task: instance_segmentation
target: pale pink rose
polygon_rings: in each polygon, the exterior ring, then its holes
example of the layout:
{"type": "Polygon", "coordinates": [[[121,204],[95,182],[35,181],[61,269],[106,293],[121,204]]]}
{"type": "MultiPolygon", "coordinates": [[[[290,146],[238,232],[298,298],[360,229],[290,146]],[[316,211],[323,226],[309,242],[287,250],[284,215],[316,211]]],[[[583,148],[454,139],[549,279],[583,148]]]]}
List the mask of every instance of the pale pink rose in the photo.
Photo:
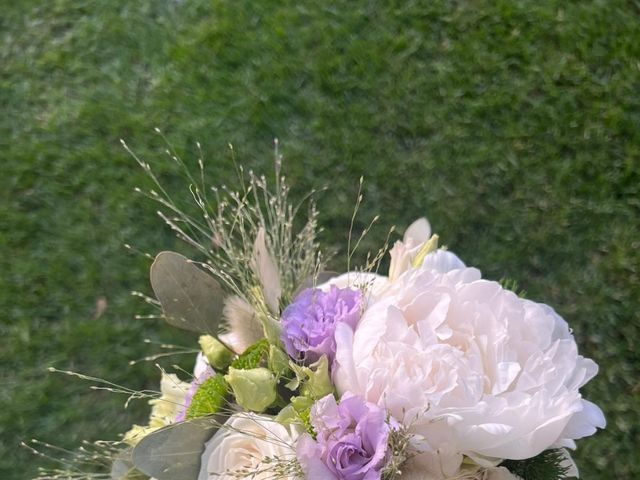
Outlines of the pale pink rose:
{"type": "Polygon", "coordinates": [[[337,353],[333,377],[339,392],[350,391],[384,407],[423,437],[426,451],[440,452],[442,464],[450,464],[461,453],[477,459],[490,458],[524,459],[532,457],[552,446],[574,446],[573,440],[590,435],[606,424],[599,407],[582,398],[579,389],[597,373],[597,364],[579,355],[575,341],[565,321],[548,306],[520,298],[495,282],[481,280],[479,270],[471,268],[455,268],[447,272],[441,272],[456,263],[442,262],[434,268],[423,267],[408,270],[392,283],[366,309],[355,331],[345,328],[336,329],[337,353]]]}

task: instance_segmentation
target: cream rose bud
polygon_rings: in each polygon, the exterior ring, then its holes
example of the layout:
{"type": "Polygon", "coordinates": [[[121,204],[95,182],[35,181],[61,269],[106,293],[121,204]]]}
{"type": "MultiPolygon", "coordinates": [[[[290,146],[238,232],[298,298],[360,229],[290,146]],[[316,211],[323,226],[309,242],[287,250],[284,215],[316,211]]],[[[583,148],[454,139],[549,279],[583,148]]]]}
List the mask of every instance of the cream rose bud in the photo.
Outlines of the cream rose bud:
{"type": "MultiPolygon", "coordinates": [[[[274,421],[272,417],[248,413],[240,413],[231,416],[206,445],[205,450],[202,456],[201,469],[197,480],[228,480],[240,478],[237,474],[243,472],[257,473],[253,476],[247,476],[255,480],[263,480],[275,478],[273,463],[266,464],[262,461],[266,458],[290,461],[295,459],[295,443],[299,433],[294,427],[286,427],[274,421]]],[[[283,476],[281,480],[290,480],[283,476]]]]}
{"type": "Polygon", "coordinates": [[[212,366],[217,370],[223,370],[230,365],[233,359],[233,354],[224,344],[214,337],[209,335],[201,335],[199,338],[199,344],[203,353],[211,366],[212,366]]]}
{"type": "Polygon", "coordinates": [[[579,355],[575,341],[565,321],[548,306],[520,298],[497,283],[480,279],[480,272],[471,268],[457,268],[445,273],[424,266],[405,272],[368,305],[355,331],[345,328],[336,328],[336,367],[332,375],[339,393],[349,391],[386,408],[397,420],[402,420],[426,440],[425,451],[460,452],[472,458],[494,458],[521,459],[533,457],[551,446],[572,446],[575,439],[590,435],[606,424],[599,407],[582,398],[579,389],[597,373],[597,364],[579,355]]]}

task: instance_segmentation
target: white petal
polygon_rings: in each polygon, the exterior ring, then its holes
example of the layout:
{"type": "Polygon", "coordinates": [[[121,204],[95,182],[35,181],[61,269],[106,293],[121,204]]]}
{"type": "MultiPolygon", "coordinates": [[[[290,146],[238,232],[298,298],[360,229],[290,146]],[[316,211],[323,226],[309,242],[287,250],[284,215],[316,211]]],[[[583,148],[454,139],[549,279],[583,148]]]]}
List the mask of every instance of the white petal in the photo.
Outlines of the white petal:
{"type": "Polygon", "coordinates": [[[439,249],[427,255],[426,256],[422,264],[421,268],[431,270],[435,270],[441,273],[446,273],[452,270],[462,269],[465,268],[465,264],[452,252],[445,250],[439,249]]]}
{"type": "Polygon", "coordinates": [[[196,379],[202,376],[206,372],[209,367],[209,363],[205,355],[201,351],[197,356],[196,362],[194,368],[193,376],[196,379]]]}
{"type": "Polygon", "coordinates": [[[502,467],[496,467],[488,470],[482,480],[518,480],[520,478],[510,472],[506,468],[502,467]]]}
{"type": "Polygon", "coordinates": [[[407,243],[411,240],[415,246],[423,243],[428,240],[431,236],[431,228],[430,224],[426,218],[422,217],[413,222],[406,230],[403,239],[404,243],[407,243]]]}
{"type": "Polygon", "coordinates": [[[338,323],[335,330],[336,352],[336,368],[334,368],[333,379],[339,393],[341,394],[348,390],[354,392],[361,392],[353,357],[353,332],[349,326],[343,323],[338,323]]]}
{"type": "Polygon", "coordinates": [[[583,410],[573,415],[569,422],[563,431],[561,436],[562,438],[577,439],[595,434],[597,428],[605,428],[606,422],[604,415],[600,408],[591,402],[583,399],[582,401],[583,410]]]}

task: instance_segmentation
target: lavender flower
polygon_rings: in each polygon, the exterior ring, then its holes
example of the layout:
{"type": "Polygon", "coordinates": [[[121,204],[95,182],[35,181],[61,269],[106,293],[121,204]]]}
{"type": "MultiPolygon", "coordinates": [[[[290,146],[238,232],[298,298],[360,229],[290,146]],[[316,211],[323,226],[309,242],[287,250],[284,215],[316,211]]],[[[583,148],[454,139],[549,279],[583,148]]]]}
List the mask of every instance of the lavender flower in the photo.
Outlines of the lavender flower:
{"type": "Polygon", "coordinates": [[[342,322],[347,324],[354,329],[360,317],[361,291],[348,288],[338,288],[332,285],[328,292],[320,289],[307,289],[303,291],[295,298],[294,302],[285,309],[282,315],[282,340],[289,356],[306,364],[310,364],[318,360],[323,354],[327,356],[330,366],[334,361],[336,347],[334,334],[337,323],[342,322]]]}
{"type": "Polygon", "coordinates": [[[361,397],[346,393],[338,405],[332,395],[325,396],[311,408],[311,423],[317,433],[316,441],[308,434],[303,435],[298,442],[296,454],[306,478],[320,478],[330,480],[380,480],[385,463],[389,457],[388,440],[391,429],[384,410],[374,404],[367,402],[361,397]]]}

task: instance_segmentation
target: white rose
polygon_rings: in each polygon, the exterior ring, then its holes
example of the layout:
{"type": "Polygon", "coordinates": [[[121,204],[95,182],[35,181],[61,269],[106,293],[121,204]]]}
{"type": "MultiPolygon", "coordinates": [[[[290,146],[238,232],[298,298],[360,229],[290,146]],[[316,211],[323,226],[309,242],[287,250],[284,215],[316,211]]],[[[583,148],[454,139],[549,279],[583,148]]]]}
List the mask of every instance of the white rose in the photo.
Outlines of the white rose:
{"type": "Polygon", "coordinates": [[[339,326],[336,330],[336,368],[333,376],[340,393],[351,391],[388,409],[395,418],[404,422],[425,439],[427,451],[453,455],[462,453],[476,459],[489,458],[523,459],[532,457],[552,446],[574,446],[573,440],[590,435],[605,424],[601,409],[581,397],[579,389],[597,373],[597,364],[577,354],[576,344],[565,321],[548,306],[522,299],[494,282],[481,280],[479,271],[471,268],[456,268],[446,273],[424,266],[404,272],[395,282],[388,284],[377,300],[368,305],[355,331],[339,326]]]}
{"type": "Polygon", "coordinates": [[[273,464],[266,464],[262,461],[267,457],[272,458],[277,457],[282,460],[295,460],[295,442],[299,433],[292,427],[288,428],[278,423],[272,418],[267,416],[248,413],[240,413],[231,416],[206,445],[202,458],[201,469],[197,480],[229,480],[239,478],[231,474],[238,471],[256,472],[255,476],[249,477],[255,480],[262,480],[274,478],[273,464]]]}

